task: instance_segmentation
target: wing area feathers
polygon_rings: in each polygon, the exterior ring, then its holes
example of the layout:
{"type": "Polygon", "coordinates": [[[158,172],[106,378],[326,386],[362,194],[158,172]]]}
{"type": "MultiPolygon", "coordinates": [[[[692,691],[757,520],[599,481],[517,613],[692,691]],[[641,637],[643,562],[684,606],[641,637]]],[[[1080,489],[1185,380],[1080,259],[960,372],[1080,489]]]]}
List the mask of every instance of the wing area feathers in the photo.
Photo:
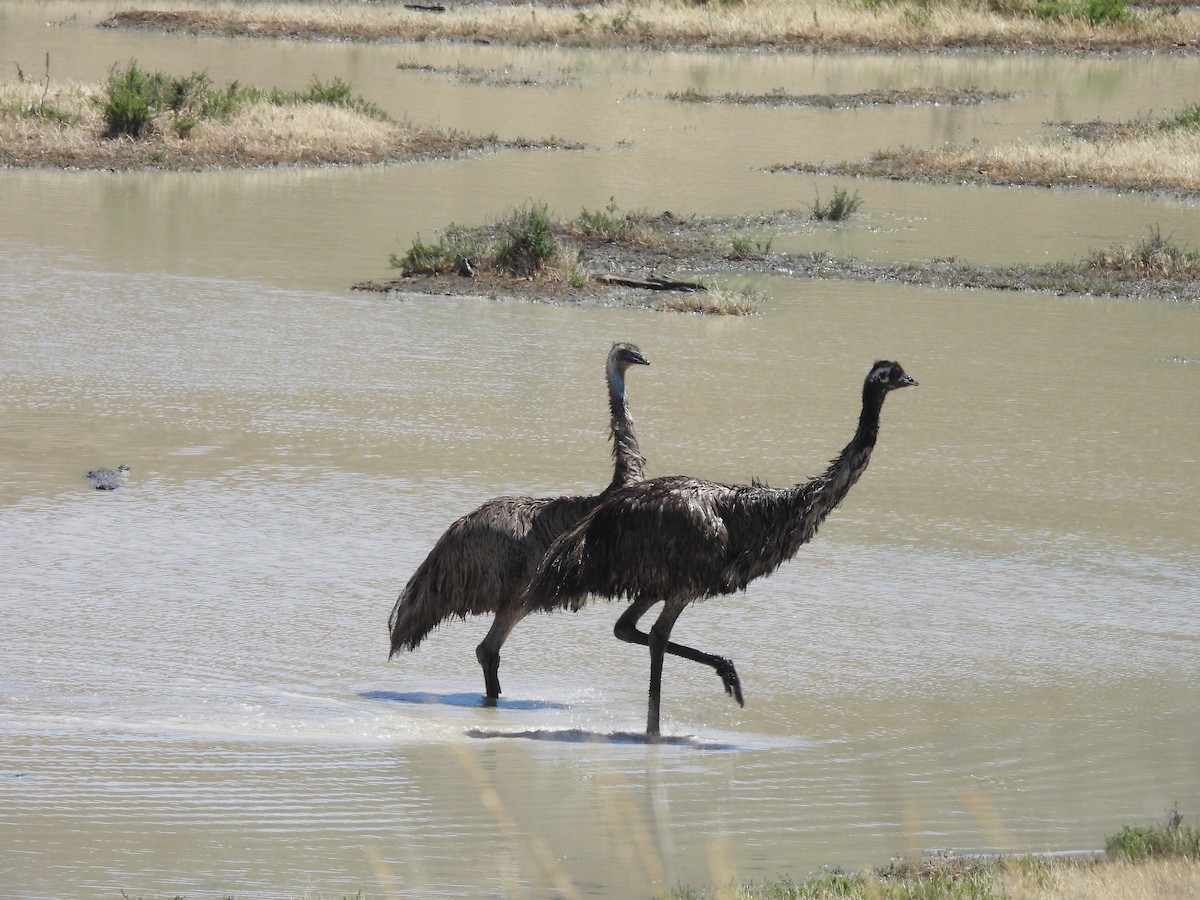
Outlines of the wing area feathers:
{"type": "Polygon", "coordinates": [[[432,630],[449,618],[485,614],[520,601],[522,592],[551,543],[595,505],[596,499],[577,497],[544,498],[500,497],[491,500],[454,522],[443,534],[400,592],[389,619],[392,655],[402,649],[415,649],[432,630]]]}

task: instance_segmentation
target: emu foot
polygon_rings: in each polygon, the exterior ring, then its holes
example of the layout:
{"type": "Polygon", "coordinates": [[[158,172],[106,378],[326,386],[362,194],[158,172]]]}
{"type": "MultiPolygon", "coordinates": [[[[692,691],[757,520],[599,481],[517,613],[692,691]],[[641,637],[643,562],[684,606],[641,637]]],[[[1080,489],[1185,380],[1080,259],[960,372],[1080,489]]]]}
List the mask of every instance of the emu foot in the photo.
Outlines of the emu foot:
{"type": "Polygon", "coordinates": [[[721,677],[727,695],[733,696],[740,706],[744,707],[744,701],[739,677],[732,661],[726,658],[718,657],[718,663],[715,667],[716,672],[721,677]]]}

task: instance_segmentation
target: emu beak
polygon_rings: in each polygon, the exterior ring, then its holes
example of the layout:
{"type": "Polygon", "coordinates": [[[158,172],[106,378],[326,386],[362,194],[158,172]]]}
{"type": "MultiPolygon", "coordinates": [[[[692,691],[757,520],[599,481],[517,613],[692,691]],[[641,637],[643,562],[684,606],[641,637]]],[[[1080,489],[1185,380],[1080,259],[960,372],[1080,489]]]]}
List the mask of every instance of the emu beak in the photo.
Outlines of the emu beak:
{"type": "Polygon", "coordinates": [[[899,385],[900,387],[907,386],[918,386],[920,382],[918,382],[910,376],[906,374],[904,374],[900,381],[899,385]]]}

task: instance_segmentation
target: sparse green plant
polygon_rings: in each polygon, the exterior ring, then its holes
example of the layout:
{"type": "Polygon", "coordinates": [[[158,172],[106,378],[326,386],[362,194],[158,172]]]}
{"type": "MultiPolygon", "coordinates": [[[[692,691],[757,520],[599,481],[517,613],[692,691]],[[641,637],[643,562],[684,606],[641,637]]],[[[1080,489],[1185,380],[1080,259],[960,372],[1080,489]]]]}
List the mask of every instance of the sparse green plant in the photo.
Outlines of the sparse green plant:
{"type": "Polygon", "coordinates": [[[731,238],[731,244],[732,248],[731,257],[737,259],[745,259],[750,257],[753,252],[753,242],[748,236],[736,235],[731,238]]]}
{"type": "Polygon", "coordinates": [[[1182,825],[1182,817],[1176,805],[1167,815],[1165,823],[1146,826],[1128,825],[1106,840],[1106,853],[1111,858],[1120,858],[1135,862],[1157,857],[1184,858],[1200,861],[1200,831],[1194,827],[1182,825]]]}
{"type": "Polygon", "coordinates": [[[822,204],[818,190],[815,202],[811,207],[812,218],[821,221],[841,221],[847,218],[861,207],[862,202],[857,191],[852,196],[844,189],[836,188],[832,199],[826,204],[822,204]]]}
{"type": "Polygon", "coordinates": [[[607,242],[629,241],[638,239],[640,230],[635,213],[621,212],[612,196],[603,210],[592,211],[584,208],[573,224],[574,232],[583,238],[607,242]]]}
{"type": "Polygon", "coordinates": [[[1158,123],[1158,127],[1163,130],[1172,130],[1182,128],[1200,128],[1200,104],[1195,104],[1178,112],[1170,118],[1162,120],[1158,123]]]}
{"type": "Polygon", "coordinates": [[[430,244],[423,243],[419,234],[403,256],[391,255],[389,264],[394,268],[399,268],[404,276],[446,274],[457,270],[459,254],[454,247],[448,244],[444,236],[439,236],[438,242],[430,244]]]}
{"type": "Polygon", "coordinates": [[[901,14],[904,21],[915,28],[920,29],[924,29],[930,27],[933,21],[932,13],[927,6],[921,5],[915,6],[905,6],[901,14]]]}
{"type": "Polygon", "coordinates": [[[770,252],[773,244],[773,238],[769,236],[765,238],[755,238],[745,235],[736,235],[731,238],[731,251],[728,258],[735,260],[743,260],[760,258],[770,252]]]}
{"type": "Polygon", "coordinates": [[[327,84],[314,76],[306,91],[288,91],[273,89],[266,97],[275,105],[285,105],[291,103],[302,103],[321,104],[342,107],[381,121],[392,121],[389,115],[374,103],[353,95],[351,85],[337,77],[327,84]]]}
{"type": "Polygon", "coordinates": [[[1183,276],[1200,277],[1200,253],[1174,244],[1170,235],[1164,236],[1157,224],[1150,227],[1147,235],[1131,246],[1118,246],[1094,253],[1085,260],[1083,267],[1095,271],[1140,278],[1155,277],[1178,277],[1183,276]]]}
{"type": "Polygon", "coordinates": [[[1032,12],[1035,17],[1048,20],[1071,21],[1085,21],[1093,25],[1123,23],[1132,21],[1133,13],[1126,0],[1037,0],[1032,7],[1032,12]]]}
{"type": "Polygon", "coordinates": [[[532,202],[515,210],[502,225],[502,236],[495,253],[497,267],[506,272],[523,277],[531,276],[541,270],[558,255],[560,250],[546,204],[532,202]]]}
{"type": "Polygon", "coordinates": [[[632,19],[632,9],[627,9],[614,15],[610,22],[608,29],[614,34],[623,34],[627,31],[632,19]]]}

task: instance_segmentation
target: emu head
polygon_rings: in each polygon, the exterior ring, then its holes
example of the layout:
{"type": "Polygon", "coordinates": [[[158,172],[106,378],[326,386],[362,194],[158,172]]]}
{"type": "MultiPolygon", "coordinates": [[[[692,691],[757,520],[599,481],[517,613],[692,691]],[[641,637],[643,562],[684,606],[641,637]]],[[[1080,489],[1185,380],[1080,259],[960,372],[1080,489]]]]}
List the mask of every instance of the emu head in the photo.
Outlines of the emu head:
{"type": "Polygon", "coordinates": [[[633,343],[618,342],[613,344],[609,354],[608,365],[609,371],[616,370],[623,373],[630,365],[650,365],[649,361],[633,343]]]}
{"type": "Polygon", "coordinates": [[[875,363],[867,378],[867,384],[880,387],[885,391],[889,391],[906,386],[917,386],[918,382],[910,376],[905,373],[899,363],[886,360],[880,360],[875,363]]]}

